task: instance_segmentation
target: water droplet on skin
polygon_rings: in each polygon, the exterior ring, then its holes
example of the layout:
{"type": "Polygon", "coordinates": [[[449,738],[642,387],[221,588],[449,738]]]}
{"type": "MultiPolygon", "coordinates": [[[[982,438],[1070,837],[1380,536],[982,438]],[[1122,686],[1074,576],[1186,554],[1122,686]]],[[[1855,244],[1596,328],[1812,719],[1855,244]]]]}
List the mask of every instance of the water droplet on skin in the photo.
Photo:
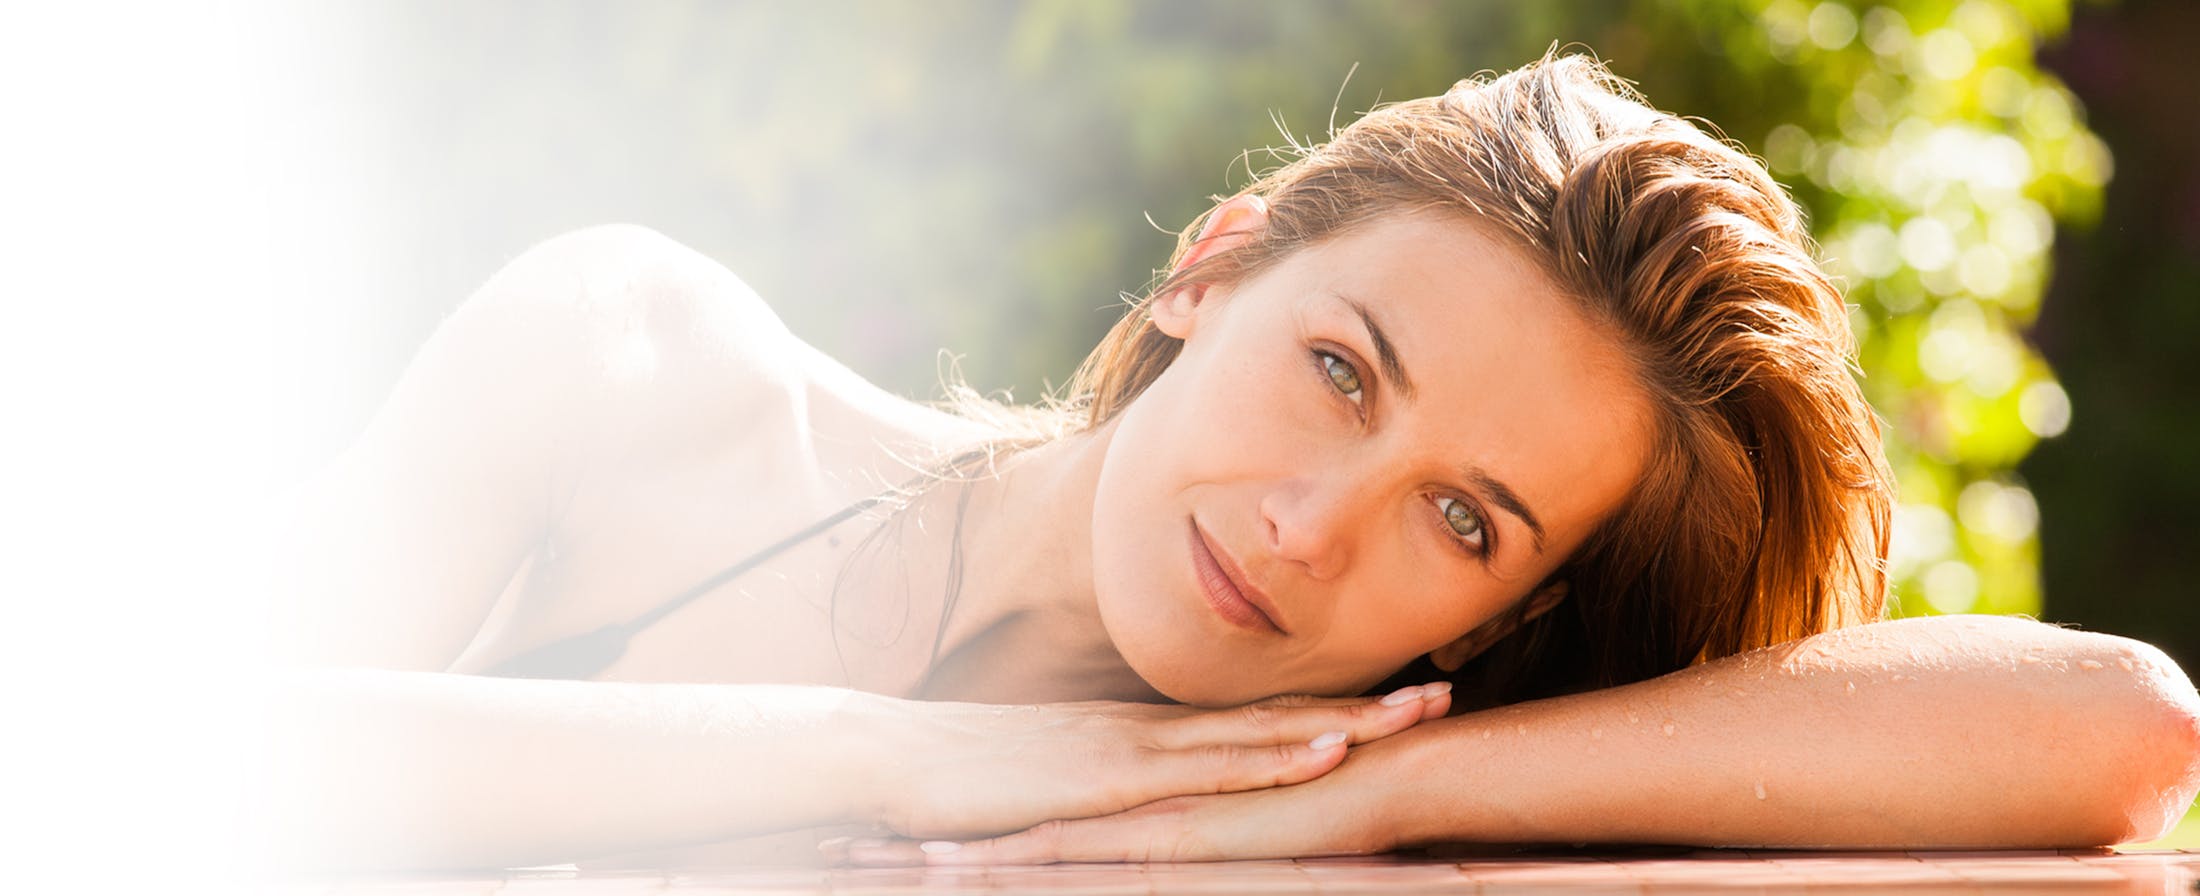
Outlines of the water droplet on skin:
{"type": "Polygon", "coordinates": [[[1848,681],[1846,684],[1846,692],[1853,695],[1857,689],[1854,681],[1848,681]]]}
{"type": "Polygon", "coordinates": [[[2103,664],[2097,661],[2088,659],[2089,660],[2081,660],[2078,664],[2081,669],[2090,670],[2098,670],[2104,668],[2103,664]]]}
{"type": "Polygon", "coordinates": [[[1763,800],[1767,799],[1767,795],[1764,783],[1760,781],[1755,783],[1755,795],[1758,800],[1763,800]]]}
{"type": "Polygon", "coordinates": [[[1666,736],[1670,736],[1674,735],[1677,727],[1674,722],[1668,721],[1662,725],[1662,731],[1666,736]]]}
{"type": "Polygon", "coordinates": [[[1906,680],[1904,675],[1899,674],[1895,674],[1891,676],[1890,682],[1900,682],[1906,680]]]}
{"type": "Polygon", "coordinates": [[[1593,739],[1601,739],[1603,735],[1601,728],[1592,728],[1591,735],[1593,739]]]}
{"type": "Polygon", "coordinates": [[[1629,725],[1633,725],[1638,723],[1638,716],[1631,711],[1626,713],[1626,719],[1629,725]]]}
{"type": "Polygon", "coordinates": [[[1483,739],[1489,739],[1492,735],[1492,730],[1485,728],[1482,733],[1483,739]]]}
{"type": "Polygon", "coordinates": [[[2119,658],[2119,664],[2124,671],[2134,671],[2134,666],[2132,660],[2128,658],[2119,658]]]}
{"type": "Polygon", "coordinates": [[[2042,661],[2039,657],[2032,655],[2026,655],[2022,657],[2022,663],[2027,664],[2037,664],[2042,661]]]}
{"type": "Polygon", "coordinates": [[[1516,727],[1516,733],[1520,735],[1525,735],[1527,732],[1527,726],[1524,724],[1518,724],[1516,727]]]}

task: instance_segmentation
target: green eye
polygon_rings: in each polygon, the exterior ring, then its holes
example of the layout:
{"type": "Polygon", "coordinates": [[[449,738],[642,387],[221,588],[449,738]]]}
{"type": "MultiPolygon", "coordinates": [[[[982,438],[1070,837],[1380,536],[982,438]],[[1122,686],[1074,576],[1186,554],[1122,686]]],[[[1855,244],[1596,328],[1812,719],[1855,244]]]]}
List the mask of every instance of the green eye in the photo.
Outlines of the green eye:
{"type": "Polygon", "coordinates": [[[1447,524],[1455,534],[1465,540],[1479,544],[1483,536],[1483,522],[1477,513],[1465,502],[1446,497],[1438,500],[1449,504],[1440,504],[1447,524]]]}
{"type": "Polygon", "coordinates": [[[1325,371],[1333,386],[1346,395],[1358,401],[1358,394],[1362,388],[1356,371],[1351,365],[1332,355],[1322,353],[1321,358],[1325,371]]]}

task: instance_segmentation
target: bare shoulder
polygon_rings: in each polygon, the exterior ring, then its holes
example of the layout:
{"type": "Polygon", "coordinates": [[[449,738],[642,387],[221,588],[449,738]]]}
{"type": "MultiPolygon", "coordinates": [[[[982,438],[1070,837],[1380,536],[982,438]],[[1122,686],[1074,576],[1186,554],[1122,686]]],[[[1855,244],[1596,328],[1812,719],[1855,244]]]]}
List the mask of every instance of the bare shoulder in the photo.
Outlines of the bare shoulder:
{"type": "Polygon", "coordinates": [[[536,244],[506,265],[445,323],[443,335],[473,343],[462,355],[497,360],[503,395],[544,425],[527,429],[552,437],[532,444],[561,452],[555,475],[566,476],[636,449],[652,451],[724,437],[728,428],[776,416],[812,375],[806,348],[754,290],[724,265],[654,230],[631,224],[609,224],[569,232],[536,244]]]}
{"type": "Polygon", "coordinates": [[[508,267],[477,301],[487,303],[551,304],[526,311],[586,337],[587,375],[601,379],[598,409],[660,437],[690,421],[708,425],[711,419],[757,420],[782,415],[794,404],[817,416],[845,411],[847,432],[869,432],[875,427],[902,433],[929,433],[947,440],[974,438],[971,423],[886,392],[793,334],[763,298],[724,265],[652,229],[630,224],[609,224],[566,233],[535,246],[508,267]]]}
{"type": "Polygon", "coordinates": [[[723,446],[762,430],[805,375],[799,365],[779,363],[798,344],[756,294],[724,267],[656,232],[628,224],[569,232],[536,245],[507,263],[451,314],[422,347],[359,440],[323,474],[302,485],[285,511],[284,588],[297,594],[283,626],[299,655],[330,661],[420,669],[443,669],[473,637],[514,574],[559,521],[562,505],[582,481],[635,466],[636,457],[723,446]]]}
{"type": "Polygon", "coordinates": [[[641,327],[632,333],[660,340],[705,336],[717,344],[749,337],[772,339],[785,334],[785,327],[751,288],[723,265],[657,231],[635,224],[599,225],[562,234],[535,245],[499,273],[493,284],[511,288],[487,290],[479,300],[487,303],[514,302],[567,306],[581,313],[620,316],[641,327]]]}
{"type": "MultiPolygon", "coordinates": [[[[725,266],[656,231],[632,224],[610,224],[569,232],[535,245],[509,264],[479,292],[462,314],[473,312],[499,320],[501,333],[512,338],[548,337],[559,347],[576,348],[582,374],[601,376],[614,391],[637,387],[661,390],[687,377],[719,377],[760,372],[768,377],[780,366],[769,363],[789,353],[792,335],[759,295],[725,266]]],[[[734,376],[713,386],[739,387],[748,377],[734,376]]]]}

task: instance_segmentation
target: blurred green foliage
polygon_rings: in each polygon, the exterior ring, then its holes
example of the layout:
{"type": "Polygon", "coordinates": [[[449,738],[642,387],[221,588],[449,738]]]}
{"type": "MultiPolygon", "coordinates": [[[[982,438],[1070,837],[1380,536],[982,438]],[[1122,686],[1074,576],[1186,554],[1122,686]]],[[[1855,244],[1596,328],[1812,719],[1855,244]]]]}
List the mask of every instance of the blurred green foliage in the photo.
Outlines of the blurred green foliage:
{"type": "Polygon", "coordinates": [[[1166,257],[1177,228],[1276,159],[1260,149],[1314,139],[1382,101],[1429,95],[1476,71],[1515,68],[1557,42],[1598,54],[1664,109],[1707,120],[1760,155],[1807,209],[1825,257],[1854,304],[1867,392],[1884,417],[1902,492],[1893,560],[1899,613],[2039,611],[2037,504],[2012,470],[2038,439],[2061,432],[2072,413],[2064,391],[2019,334],[2040,305],[2055,224],[2095,217],[2111,160],[2068,90],[2033,65],[2035,47],[2067,26],[2067,0],[1918,0],[1881,4],[1799,0],[1557,0],[1553,2],[970,2],[753,4],[425,4],[379,8],[360,38],[374,45],[377,120],[357,148],[394,185],[391,233],[443,249],[391,276],[381,294],[421,296],[392,342],[409,346],[499,258],[565,227],[625,218],[654,226],[729,264],[772,302],[798,334],[886,387],[921,397],[936,393],[941,345],[953,351],[971,385],[1028,399],[1062,380],[1166,257]]]}

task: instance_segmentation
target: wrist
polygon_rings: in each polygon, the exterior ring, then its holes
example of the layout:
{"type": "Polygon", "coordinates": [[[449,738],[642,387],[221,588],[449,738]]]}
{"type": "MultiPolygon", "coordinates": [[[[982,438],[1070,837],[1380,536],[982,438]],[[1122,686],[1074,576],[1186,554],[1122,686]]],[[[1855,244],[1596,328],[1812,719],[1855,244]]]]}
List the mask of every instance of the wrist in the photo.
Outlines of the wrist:
{"type": "Polygon", "coordinates": [[[1500,838],[1496,827],[1489,824],[1502,809],[1487,797],[1501,777],[1491,773],[1500,758],[1480,731],[1492,723],[1490,719],[1462,716],[1425,722],[1379,743],[1390,746],[1387,767],[1383,769],[1385,814],[1393,847],[1409,847],[1434,843],[1487,841],[1500,838]]]}
{"type": "Polygon", "coordinates": [[[861,691],[850,691],[831,717],[832,741],[840,747],[836,763],[842,770],[837,798],[841,819],[849,824],[880,825],[890,819],[893,784],[905,779],[906,740],[913,716],[921,710],[912,702],[861,691]]]}

